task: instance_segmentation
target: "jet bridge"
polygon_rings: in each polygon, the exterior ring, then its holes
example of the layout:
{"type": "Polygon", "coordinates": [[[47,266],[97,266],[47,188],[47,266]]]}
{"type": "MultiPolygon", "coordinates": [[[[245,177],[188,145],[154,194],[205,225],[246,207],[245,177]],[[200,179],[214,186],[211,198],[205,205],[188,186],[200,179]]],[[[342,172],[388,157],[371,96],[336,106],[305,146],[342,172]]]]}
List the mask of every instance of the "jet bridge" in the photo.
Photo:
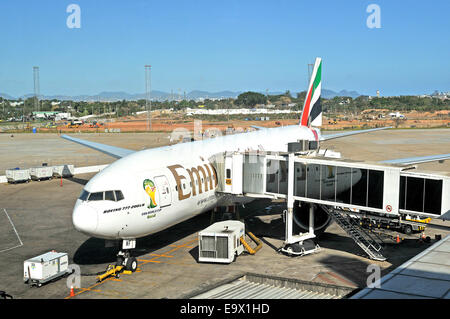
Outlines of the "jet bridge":
{"type": "MultiPolygon", "coordinates": [[[[373,216],[402,220],[428,217],[437,218],[450,210],[450,174],[440,174],[416,171],[414,166],[393,165],[341,159],[339,153],[315,150],[295,153],[249,152],[236,152],[219,154],[214,160],[219,179],[218,192],[230,194],[237,199],[241,197],[262,198],[281,198],[287,201],[285,249],[288,253],[298,253],[292,247],[314,237],[314,208],[318,206],[339,224],[372,259],[385,260],[381,253],[382,241],[360,227],[352,217],[373,216]],[[301,234],[293,234],[293,209],[296,202],[309,203],[309,232],[301,234]]],[[[299,254],[305,254],[306,250],[301,248],[299,254]]]]}

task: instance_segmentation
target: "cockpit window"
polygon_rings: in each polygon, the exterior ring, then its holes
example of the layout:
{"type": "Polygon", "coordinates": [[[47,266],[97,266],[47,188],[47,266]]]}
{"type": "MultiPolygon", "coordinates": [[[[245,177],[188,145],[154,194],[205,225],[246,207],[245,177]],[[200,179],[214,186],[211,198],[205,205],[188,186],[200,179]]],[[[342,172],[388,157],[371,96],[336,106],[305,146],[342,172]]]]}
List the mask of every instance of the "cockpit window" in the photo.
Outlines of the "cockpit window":
{"type": "Polygon", "coordinates": [[[96,193],[91,193],[88,200],[91,201],[98,201],[103,200],[103,192],[94,192],[96,193]]]}
{"type": "Polygon", "coordinates": [[[114,191],[105,191],[105,195],[104,199],[106,200],[115,201],[114,191]]]}
{"type": "Polygon", "coordinates": [[[89,193],[88,191],[84,190],[83,190],[79,198],[80,200],[85,201],[100,201],[104,200],[115,201],[119,201],[124,199],[124,197],[121,191],[120,190],[110,191],[99,192],[89,193]]]}
{"type": "Polygon", "coordinates": [[[89,194],[90,193],[85,190],[83,190],[79,198],[80,200],[85,201],[86,201],[89,195],[89,194]]]}
{"type": "Polygon", "coordinates": [[[116,197],[116,201],[119,201],[124,199],[124,197],[121,191],[120,190],[116,190],[115,193],[116,197]]]}

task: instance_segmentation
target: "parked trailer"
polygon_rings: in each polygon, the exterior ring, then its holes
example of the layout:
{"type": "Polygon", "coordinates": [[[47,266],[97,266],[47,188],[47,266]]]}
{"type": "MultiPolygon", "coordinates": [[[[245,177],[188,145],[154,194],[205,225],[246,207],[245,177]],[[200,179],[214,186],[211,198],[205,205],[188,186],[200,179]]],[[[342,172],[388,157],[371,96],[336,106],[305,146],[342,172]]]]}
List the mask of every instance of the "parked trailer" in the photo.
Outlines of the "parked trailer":
{"type": "Polygon", "coordinates": [[[70,269],[69,271],[68,257],[67,253],[61,253],[53,251],[28,259],[24,263],[24,283],[32,285],[37,285],[39,288],[43,284],[56,279],[67,275],[71,273],[70,269]]]}
{"type": "Polygon", "coordinates": [[[218,222],[199,232],[198,236],[199,244],[199,262],[224,263],[230,263],[234,261],[237,255],[239,255],[244,251],[244,247],[240,239],[240,238],[245,236],[245,226],[243,222],[232,220],[218,222]]]}
{"type": "Polygon", "coordinates": [[[74,174],[74,165],[68,164],[66,165],[59,165],[53,166],[53,176],[60,177],[72,177],[74,174]]]}
{"type": "Polygon", "coordinates": [[[386,218],[382,218],[375,216],[369,218],[364,216],[361,220],[362,226],[366,228],[378,228],[389,229],[399,231],[405,234],[409,235],[415,232],[420,232],[424,231],[427,225],[431,220],[431,218],[422,218],[418,217],[414,219],[410,219],[386,218]]]}
{"type": "Polygon", "coordinates": [[[30,179],[30,173],[29,169],[23,169],[16,168],[12,169],[5,170],[5,174],[8,182],[11,183],[24,182],[28,182],[30,179]]]}
{"type": "Polygon", "coordinates": [[[36,167],[30,168],[30,175],[32,180],[37,180],[39,181],[43,179],[51,179],[53,175],[53,167],[46,166],[42,166],[40,167],[36,167]]]}

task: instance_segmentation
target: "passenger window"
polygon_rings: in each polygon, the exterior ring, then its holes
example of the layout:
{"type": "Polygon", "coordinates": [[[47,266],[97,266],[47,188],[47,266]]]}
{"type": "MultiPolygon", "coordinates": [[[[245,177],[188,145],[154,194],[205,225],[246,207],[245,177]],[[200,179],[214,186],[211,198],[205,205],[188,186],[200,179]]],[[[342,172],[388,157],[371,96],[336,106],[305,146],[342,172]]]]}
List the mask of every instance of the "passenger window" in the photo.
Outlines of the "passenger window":
{"type": "Polygon", "coordinates": [[[89,197],[89,201],[98,201],[103,200],[103,192],[94,192],[96,193],[91,193],[89,197]]]}
{"type": "Polygon", "coordinates": [[[115,201],[114,192],[112,191],[106,191],[105,194],[105,200],[115,201]]]}
{"type": "Polygon", "coordinates": [[[115,191],[116,201],[119,201],[124,199],[124,197],[121,191],[119,190],[117,190],[115,191]]]}

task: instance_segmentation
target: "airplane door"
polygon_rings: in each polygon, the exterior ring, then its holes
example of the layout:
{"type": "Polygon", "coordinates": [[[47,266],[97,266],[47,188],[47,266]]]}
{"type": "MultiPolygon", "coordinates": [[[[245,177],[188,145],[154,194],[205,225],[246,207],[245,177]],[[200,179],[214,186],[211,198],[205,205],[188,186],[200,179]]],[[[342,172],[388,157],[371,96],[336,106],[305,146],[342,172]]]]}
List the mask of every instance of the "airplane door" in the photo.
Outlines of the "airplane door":
{"type": "Polygon", "coordinates": [[[159,198],[160,204],[159,202],[160,207],[168,206],[171,205],[171,194],[170,185],[166,176],[158,176],[154,178],[159,194],[159,198]]]}

